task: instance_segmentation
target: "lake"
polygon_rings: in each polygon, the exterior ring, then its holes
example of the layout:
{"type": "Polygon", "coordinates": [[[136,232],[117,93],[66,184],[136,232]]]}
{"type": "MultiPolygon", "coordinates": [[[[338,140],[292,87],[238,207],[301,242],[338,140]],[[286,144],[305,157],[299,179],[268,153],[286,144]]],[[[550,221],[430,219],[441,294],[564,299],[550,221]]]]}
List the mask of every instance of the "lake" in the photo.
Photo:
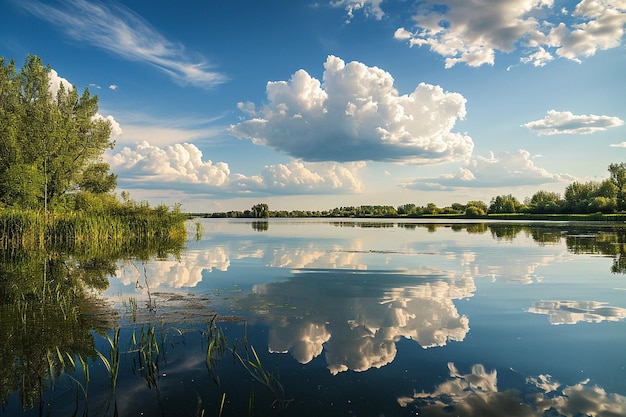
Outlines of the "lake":
{"type": "Polygon", "coordinates": [[[267,222],[238,219],[201,219],[202,233],[197,233],[192,220],[185,248],[101,258],[96,254],[59,253],[40,255],[3,253],[0,268],[0,375],[1,415],[12,416],[456,416],[626,416],[626,227],[618,225],[558,223],[332,219],[271,219],[267,222]]]}

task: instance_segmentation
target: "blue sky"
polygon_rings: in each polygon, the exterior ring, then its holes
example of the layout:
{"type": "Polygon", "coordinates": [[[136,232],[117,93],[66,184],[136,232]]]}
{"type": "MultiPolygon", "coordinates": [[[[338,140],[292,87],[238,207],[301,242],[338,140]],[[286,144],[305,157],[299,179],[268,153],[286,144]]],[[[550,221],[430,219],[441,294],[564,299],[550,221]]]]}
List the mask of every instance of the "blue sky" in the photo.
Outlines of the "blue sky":
{"type": "Polygon", "coordinates": [[[124,1],[69,0],[61,1],[13,0],[0,2],[0,57],[13,58],[20,67],[28,54],[37,55],[54,70],[54,83],[66,82],[99,95],[101,116],[111,119],[116,147],[105,157],[118,177],[118,191],[129,190],[133,199],[168,204],[181,203],[185,211],[245,210],[257,202],[269,203],[270,209],[328,209],[347,205],[409,203],[447,205],[511,194],[522,200],[540,190],[562,192],[573,181],[599,181],[608,177],[608,164],[626,160],[626,48],[624,42],[626,3],[622,0],[396,0],[250,1],[246,0],[124,1]]]}

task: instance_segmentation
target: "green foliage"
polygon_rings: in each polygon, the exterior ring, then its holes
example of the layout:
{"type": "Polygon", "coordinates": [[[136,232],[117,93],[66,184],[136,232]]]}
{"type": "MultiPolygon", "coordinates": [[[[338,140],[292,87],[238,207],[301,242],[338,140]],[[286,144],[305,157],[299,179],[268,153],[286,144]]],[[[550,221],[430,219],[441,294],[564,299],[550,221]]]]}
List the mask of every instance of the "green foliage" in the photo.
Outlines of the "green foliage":
{"type": "Polygon", "coordinates": [[[45,214],[40,211],[10,210],[0,211],[0,250],[16,249],[23,250],[46,249],[50,250],[94,252],[98,251],[121,252],[127,251],[135,247],[144,247],[149,251],[163,252],[174,246],[182,246],[186,237],[185,216],[177,208],[170,210],[164,206],[153,209],[146,205],[124,205],[111,212],[71,211],[45,214]]]}
{"type": "Polygon", "coordinates": [[[113,191],[117,184],[117,175],[108,173],[110,168],[109,164],[105,163],[95,163],[88,166],[84,171],[81,178],[78,181],[78,186],[82,190],[98,194],[109,193],[113,191]]]}
{"type": "Polygon", "coordinates": [[[609,178],[601,182],[591,181],[585,183],[575,182],[567,186],[565,192],[565,202],[564,211],[571,213],[591,213],[599,211],[606,213],[614,212],[618,205],[618,188],[609,178]]]}
{"type": "Polygon", "coordinates": [[[608,170],[610,174],[610,181],[615,187],[616,206],[617,210],[622,211],[626,209],[626,163],[613,163],[609,165],[608,170]]]}
{"type": "Polygon", "coordinates": [[[249,217],[258,218],[268,218],[269,216],[269,208],[267,204],[263,203],[259,203],[254,205],[249,212],[249,217]]]}
{"type": "Polygon", "coordinates": [[[489,214],[507,213],[520,213],[525,210],[525,206],[520,202],[513,195],[509,194],[510,195],[504,195],[498,196],[492,199],[489,206],[488,211],[489,214]]]}
{"type": "Polygon", "coordinates": [[[0,200],[7,205],[31,208],[38,203],[50,204],[82,182],[87,191],[103,192],[110,191],[114,185],[113,177],[106,175],[107,164],[90,165],[98,162],[103,152],[114,145],[110,140],[111,127],[110,122],[98,116],[98,96],[91,96],[87,88],[80,96],[76,87],[68,88],[61,83],[56,96],[52,96],[49,77],[50,67],[43,65],[39,57],[29,55],[22,69],[18,72],[13,61],[8,62],[0,57],[0,134],[2,139],[0,146],[0,200]]]}
{"type": "Polygon", "coordinates": [[[18,207],[30,209],[35,209],[41,206],[43,199],[42,191],[44,188],[44,178],[42,174],[35,165],[16,163],[10,165],[2,172],[0,172],[0,189],[2,192],[0,199],[6,206],[18,207]]]}
{"type": "Polygon", "coordinates": [[[526,201],[526,204],[530,213],[559,213],[561,210],[565,203],[558,193],[541,190],[533,195],[530,199],[526,201]]]}
{"type": "Polygon", "coordinates": [[[465,215],[468,217],[478,217],[486,215],[488,208],[486,204],[481,201],[469,201],[465,208],[465,215]]]}

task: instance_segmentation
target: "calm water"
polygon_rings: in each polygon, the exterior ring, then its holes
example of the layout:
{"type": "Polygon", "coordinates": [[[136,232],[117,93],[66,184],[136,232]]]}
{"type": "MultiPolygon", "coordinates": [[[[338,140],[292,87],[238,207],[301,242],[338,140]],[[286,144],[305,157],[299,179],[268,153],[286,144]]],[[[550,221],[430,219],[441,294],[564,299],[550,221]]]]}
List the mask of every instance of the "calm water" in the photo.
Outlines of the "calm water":
{"type": "MultiPolygon", "coordinates": [[[[5,337],[0,343],[1,415],[178,416],[292,416],[626,416],[626,229],[602,225],[499,223],[415,223],[408,221],[342,221],[273,219],[266,223],[237,220],[203,220],[204,235],[195,241],[192,223],[186,250],[176,254],[120,260],[102,270],[64,261],[65,270],[84,271],[80,278],[93,288],[77,303],[50,310],[33,309],[9,281],[21,268],[5,261],[0,294],[4,297],[0,327],[5,337]],[[119,353],[117,377],[113,377],[116,357],[112,344],[119,353]]],[[[71,282],[47,270],[48,281],[71,282]]],[[[36,289],[42,279],[27,268],[36,289]]]]}

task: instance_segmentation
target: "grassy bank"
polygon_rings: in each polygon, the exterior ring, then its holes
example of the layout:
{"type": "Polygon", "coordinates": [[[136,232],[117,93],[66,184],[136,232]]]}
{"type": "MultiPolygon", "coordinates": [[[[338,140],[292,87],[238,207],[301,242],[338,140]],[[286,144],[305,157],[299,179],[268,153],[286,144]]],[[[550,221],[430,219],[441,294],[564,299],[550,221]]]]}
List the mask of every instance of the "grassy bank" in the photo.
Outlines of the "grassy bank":
{"type": "Polygon", "coordinates": [[[50,212],[45,215],[43,211],[21,210],[0,210],[0,249],[40,249],[61,248],[65,250],[88,249],[95,246],[99,248],[108,247],[117,248],[148,245],[151,241],[155,244],[184,240],[186,234],[185,221],[187,217],[176,210],[172,211],[164,208],[148,209],[142,207],[122,208],[109,212],[50,212]]]}

